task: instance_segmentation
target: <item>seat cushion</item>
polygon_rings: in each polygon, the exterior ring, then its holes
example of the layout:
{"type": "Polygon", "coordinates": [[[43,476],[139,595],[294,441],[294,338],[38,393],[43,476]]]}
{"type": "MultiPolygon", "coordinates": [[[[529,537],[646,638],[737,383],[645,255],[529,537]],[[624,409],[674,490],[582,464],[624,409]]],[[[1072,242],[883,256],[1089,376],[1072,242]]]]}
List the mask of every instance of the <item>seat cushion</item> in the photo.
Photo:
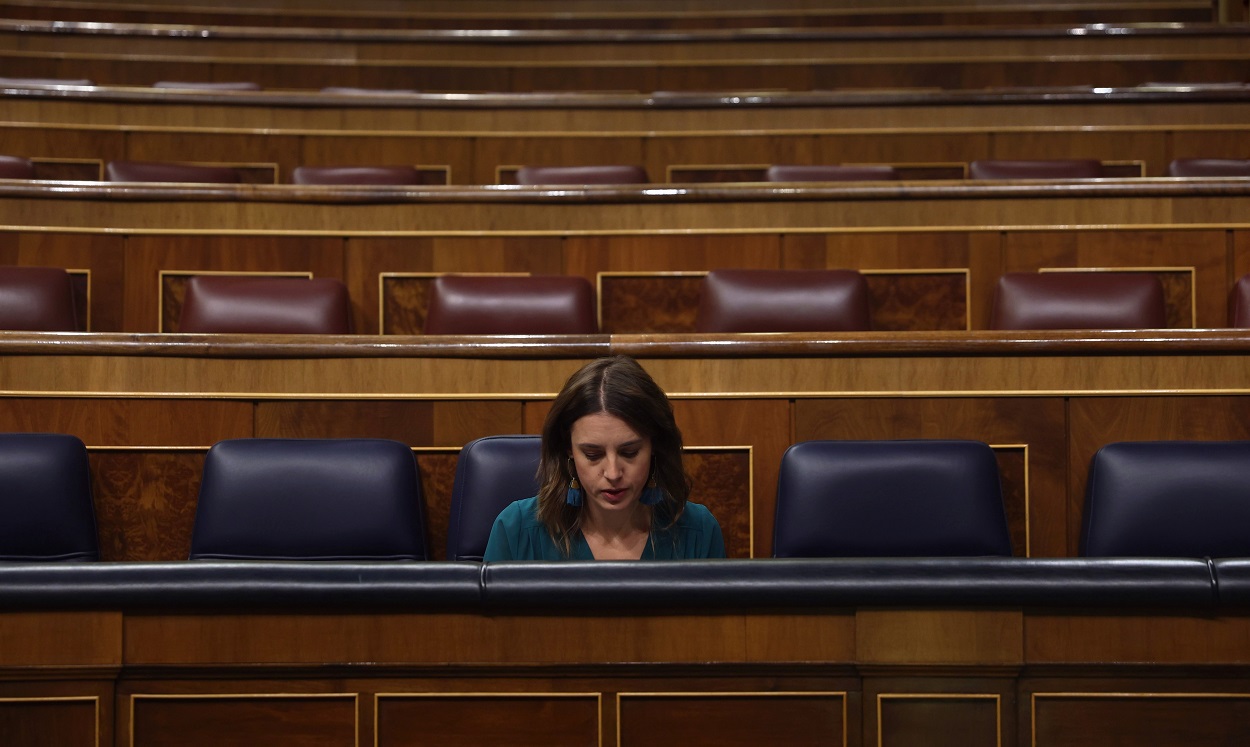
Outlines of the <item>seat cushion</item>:
{"type": "Polygon", "coordinates": [[[1241,177],[1250,176],[1250,159],[1199,158],[1177,159],[1169,163],[1168,176],[1177,177],[1241,177]]]}
{"type": "Polygon", "coordinates": [[[17,266],[0,266],[0,330],[51,331],[76,331],[78,327],[73,287],[68,273],[61,268],[17,266]]]}
{"type": "Polygon", "coordinates": [[[846,181],[882,181],[899,179],[896,170],[889,165],[772,165],[766,170],[765,180],[771,182],[846,181]]]}
{"type": "Polygon", "coordinates": [[[1009,273],[1000,278],[993,301],[991,328],[1009,330],[1078,329],[1159,329],[1167,326],[1166,309],[1162,283],[1151,273],[1093,272],[1054,272],[1050,273],[1009,273]]]}
{"type": "Polygon", "coordinates": [[[193,276],[188,280],[178,332],[190,333],[342,334],[351,333],[350,302],[346,288],[340,280],[325,278],[317,279],[274,277],[211,276],[193,276]]]}
{"type": "Polygon", "coordinates": [[[240,183],[243,179],[236,168],[186,164],[125,161],[112,161],[106,165],[106,179],[111,182],[154,182],[177,183],[240,183]]]}
{"type": "Polygon", "coordinates": [[[428,310],[424,328],[425,334],[493,335],[595,334],[598,330],[594,301],[594,290],[585,278],[570,276],[484,276],[446,275],[434,279],[431,285],[428,310]]]}
{"type": "Polygon", "coordinates": [[[292,183],[302,185],[417,185],[422,183],[421,173],[415,168],[410,166],[301,166],[292,171],[292,183]]]}
{"type": "Polygon", "coordinates": [[[969,177],[973,179],[992,180],[1035,179],[1069,179],[1098,178],[1103,176],[1103,168],[1101,162],[1096,160],[976,160],[969,164],[969,177]]]}
{"type": "Polygon", "coordinates": [[[536,435],[498,435],[475,440],[464,446],[458,457],[452,495],[447,542],[447,559],[481,561],[494,522],[501,511],[514,501],[536,495],[538,490],[537,476],[541,449],[541,437],[536,435]]]}
{"type": "Polygon", "coordinates": [[[0,561],[81,561],[98,559],[98,545],[87,449],[80,439],[70,435],[49,433],[2,433],[0,437],[0,561]]]}
{"type": "Polygon", "coordinates": [[[625,165],[590,165],[586,166],[524,166],[517,171],[517,183],[521,185],[589,185],[644,184],[649,181],[646,171],[641,166],[625,165]]]}
{"type": "Polygon", "coordinates": [[[696,331],[714,333],[828,331],[867,330],[870,326],[867,284],[861,274],[851,270],[758,270],[733,269],[710,271],[704,280],[696,323],[696,331]]]}
{"type": "Polygon", "coordinates": [[[33,162],[26,158],[6,155],[0,155],[0,178],[11,179],[31,179],[35,178],[35,170],[33,162]]]}

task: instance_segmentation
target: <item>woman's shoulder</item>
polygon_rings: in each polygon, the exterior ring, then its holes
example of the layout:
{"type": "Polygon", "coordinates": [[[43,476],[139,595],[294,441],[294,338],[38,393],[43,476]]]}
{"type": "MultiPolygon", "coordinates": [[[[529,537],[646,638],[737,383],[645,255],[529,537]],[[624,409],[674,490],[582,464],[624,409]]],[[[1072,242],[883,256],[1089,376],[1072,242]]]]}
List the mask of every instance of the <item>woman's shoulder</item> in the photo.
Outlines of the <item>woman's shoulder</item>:
{"type": "Polygon", "coordinates": [[[684,527],[702,527],[711,524],[719,524],[714,516],[708,508],[702,504],[689,501],[685,505],[684,510],[678,520],[677,525],[684,527]]]}
{"type": "Polygon", "coordinates": [[[540,524],[537,514],[538,499],[536,495],[528,498],[516,500],[504,508],[499,515],[498,520],[519,527],[525,527],[540,524]]]}

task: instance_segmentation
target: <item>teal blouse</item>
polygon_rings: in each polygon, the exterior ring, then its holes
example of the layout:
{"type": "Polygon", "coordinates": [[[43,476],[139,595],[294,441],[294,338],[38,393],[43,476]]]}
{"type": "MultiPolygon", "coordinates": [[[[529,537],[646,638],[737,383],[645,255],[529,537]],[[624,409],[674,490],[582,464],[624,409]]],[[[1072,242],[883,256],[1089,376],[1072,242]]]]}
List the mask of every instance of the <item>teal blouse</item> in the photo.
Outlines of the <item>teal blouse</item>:
{"type": "MultiPolygon", "coordinates": [[[[485,562],[513,560],[595,560],[588,545],[580,532],[573,540],[571,557],[565,558],[545,526],[537,517],[537,496],[513,502],[502,511],[494,523],[483,558],[485,562]]],[[[701,504],[687,502],[684,512],[672,528],[653,531],[642,554],[641,560],[669,560],[715,558],[725,558],[726,554],[720,526],[709,510],[701,504]]]]}

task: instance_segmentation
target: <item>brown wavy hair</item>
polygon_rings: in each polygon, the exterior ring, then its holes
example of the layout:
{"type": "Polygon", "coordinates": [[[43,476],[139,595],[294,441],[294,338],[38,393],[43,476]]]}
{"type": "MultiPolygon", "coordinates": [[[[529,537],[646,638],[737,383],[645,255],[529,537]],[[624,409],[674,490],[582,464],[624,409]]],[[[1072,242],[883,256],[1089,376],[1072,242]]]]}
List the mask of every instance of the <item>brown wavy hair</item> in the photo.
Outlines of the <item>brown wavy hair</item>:
{"type": "Polygon", "coordinates": [[[569,506],[565,500],[572,476],[570,472],[571,430],[575,422],[586,415],[606,413],[620,418],[639,434],[650,439],[652,450],[652,473],[663,494],[661,503],[652,507],[652,534],[671,529],[683,512],[691,490],[691,482],[682,463],[683,440],[667,396],[638,362],[625,355],[594,360],[569,377],[553,404],[543,426],[540,464],[537,477],[539,485],[537,514],[567,558],[570,554],[574,536],[580,531],[583,507],[569,506]]]}

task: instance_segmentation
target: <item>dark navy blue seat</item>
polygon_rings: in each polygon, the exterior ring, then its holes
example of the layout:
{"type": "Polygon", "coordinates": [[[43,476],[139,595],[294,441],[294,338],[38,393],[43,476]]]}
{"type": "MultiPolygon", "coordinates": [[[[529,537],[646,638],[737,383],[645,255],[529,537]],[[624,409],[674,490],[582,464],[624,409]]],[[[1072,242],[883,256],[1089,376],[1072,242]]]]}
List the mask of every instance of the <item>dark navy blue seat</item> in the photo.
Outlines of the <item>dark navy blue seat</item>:
{"type": "Polygon", "coordinates": [[[1089,556],[1250,558],[1250,441],[1145,441],[1106,444],[1093,457],[1087,482],[1082,544],[1082,554],[1089,556]]]}
{"type": "Polygon", "coordinates": [[[462,449],[458,459],[451,502],[447,544],[447,560],[481,560],[495,519],[502,510],[513,501],[537,495],[537,472],[540,459],[541,437],[536,435],[501,435],[481,438],[471,442],[462,449]]]}
{"type": "Polygon", "coordinates": [[[809,441],[792,445],[783,456],[779,473],[774,542],[774,557],[961,556],[1010,556],[1012,552],[995,456],[988,445],[975,441],[951,440],[809,441]]]}
{"type": "Polygon", "coordinates": [[[87,451],[82,441],[71,435],[44,433],[0,433],[0,561],[98,561],[98,543],[87,451]]]}
{"type": "Polygon", "coordinates": [[[254,439],[225,440],[214,445],[206,455],[192,540],[191,558],[229,560],[427,560],[423,498],[412,449],[400,442],[381,439],[254,439]]]}

